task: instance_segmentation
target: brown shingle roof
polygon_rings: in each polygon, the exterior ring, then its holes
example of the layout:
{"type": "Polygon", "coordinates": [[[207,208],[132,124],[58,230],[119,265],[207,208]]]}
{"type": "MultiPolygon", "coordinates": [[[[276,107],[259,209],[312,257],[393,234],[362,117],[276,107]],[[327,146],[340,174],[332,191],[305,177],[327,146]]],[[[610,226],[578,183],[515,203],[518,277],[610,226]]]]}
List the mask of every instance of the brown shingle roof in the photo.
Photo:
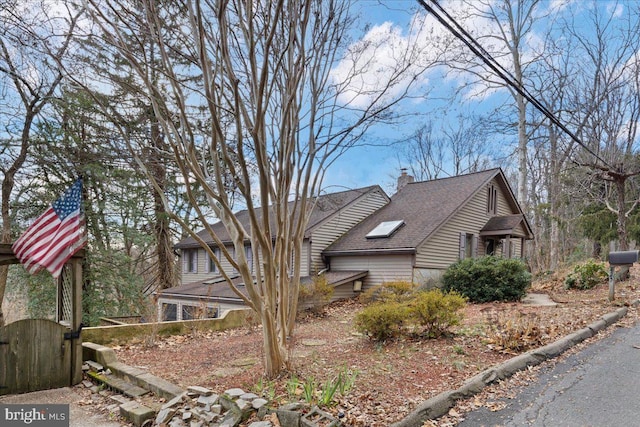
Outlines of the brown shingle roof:
{"type": "MultiPolygon", "coordinates": [[[[491,218],[480,231],[480,235],[505,234],[513,234],[516,228],[525,221],[524,215],[520,214],[513,214],[515,215],[501,216],[496,216],[491,218]]],[[[521,236],[529,238],[532,236],[521,236]]],[[[524,227],[525,231],[528,228],[524,227]]]]}
{"type": "MultiPolygon", "coordinates": [[[[384,194],[384,191],[377,185],[327,194],[319,196],[310,217],[307,227],[307,231],[320,223],[335,213],[369,192],[378,191],[384,194]]],[[[212,228],[216,234],[223,243],[230,243],[231,240],[225,226],[220,222],[212,224],[212,228]]],[[[176,249],[193,248],[201,246],[193,237],[187,237],[174,246],[176,249]]],[[[246,230],[250,232],[249,214],[247,210],[243,210],[236,213],[236,217],[246,230]]],[[[213,244],[213,240],[209,235],[207,231],[203,229],[198,234],[206,243],[213,244]]],[[[256,209],[257,215],[261,215],[261,207],[256,209]]],[[[275,224],[273,221],[270,226],[275,230],[275,224]]]]}
{"type": "Polygon", "coordinates": [[[503,172],[497,168],[491,170],[429,181],[409,183],[391,197],[391,202],[363,221],[326,249],[323,253],[330,254],[355,252],[398,251],[413,251],[443,224],[469,200],[472,196],[497,175],[503,172]],[[369,239],[364,237],[379,224],[384,221],[394,221],[403,219],[405,224],[389,237],[369,239]]]}
{"type": "MultiPolygon", "coordinates": [[[[327,281],[327,284],[334,286],[338,286],[367,276],[368,271],[348,271],[328,271],[323,274],[327,281]]],[[[312,283],[312,276],[305,276],[300,279],[301,284],[306,285],[312,283]]]]}
{"type": "MultiPolygon", "coordinates": [[[[216,299],[236,299],[240,301],[240,298],[235,293],[224,279],[219,278],[217,279],[208,279],[161,290],[159,294],[164,297],[169,297],[174,296],[186,298],[192,298],[205,299],[209,298],[216,299]]],[[[236,277],[231,280],[243,294],[247,295],[246,289],[243,284],[241,277],[236,277]]]]}
{"type": "MultiPolygon", "coordinates": [[[[157,293],[163,297],[175,297],[187,299],[210,300],[236,300],[241,303],[241,300],[235,293],[224,279],[219,278],[207,279],[161,290],[157,293]]],[[[328,284],[332,286],[338,286],[351,281],[365,277],[369,271],[327,271],[324,274],[328,284]]],[[[241,277],[234,277],[231,282],[247,297],[247,292],[241,277]]],[[[306,285],[312,283],[312,279],[309,275],[300,279],[301,284],[306,285]]]]}

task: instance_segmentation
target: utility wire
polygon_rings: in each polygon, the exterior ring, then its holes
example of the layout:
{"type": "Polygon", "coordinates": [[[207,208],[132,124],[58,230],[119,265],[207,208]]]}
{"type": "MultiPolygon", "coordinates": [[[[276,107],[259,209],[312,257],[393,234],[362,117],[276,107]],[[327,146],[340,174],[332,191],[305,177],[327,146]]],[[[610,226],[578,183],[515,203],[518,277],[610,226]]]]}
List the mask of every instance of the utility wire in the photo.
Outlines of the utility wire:
{"type": "Polygon", "coordinates": [[[614,168],[587,146],[572,132],[549,110],[513,77],[511,73],[499,64],[469,33],[452,18],[436,0],[430,0],[435,6],[450,22],[444,18],[432,7],[424,0],[417,0],[420,5],[431,14],[448,30],[457,38],[461,41],[492,70],[511,87],[524,97],[537,109],[553,123],[561,129],[573,140],[605,165],[613,169],[614,168]]]}

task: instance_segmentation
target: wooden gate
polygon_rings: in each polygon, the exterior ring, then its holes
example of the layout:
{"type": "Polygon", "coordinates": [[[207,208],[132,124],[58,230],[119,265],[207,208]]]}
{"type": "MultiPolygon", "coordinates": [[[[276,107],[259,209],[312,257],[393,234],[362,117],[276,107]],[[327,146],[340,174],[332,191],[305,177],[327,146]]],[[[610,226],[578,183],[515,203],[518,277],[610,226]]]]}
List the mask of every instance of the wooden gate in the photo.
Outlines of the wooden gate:
{"type": "Polygon", "coordinates": [[[62,387],[71,385],[71,340],[65,340],[65,334],[70,334],[70,329],[63,325],[47,319],[25,319],[10,324],[0,328],[0,395],[28,392],[62,387]]]}
{"type": "MultiPolygon", "coordinates": [[[[0,395],[20,393],[56,388],[78,384],[82,379],[82,343],[81,336],[82,300],[82,260],[85,251],[79,251],[65,265],[57,283],[58,291],[56,321],[44,319],[25,319],[0,327],[0,395]]],[[[11,249],[11,245],[0,244],[0,265],[10,265],[18,262],[11,249]]]]}

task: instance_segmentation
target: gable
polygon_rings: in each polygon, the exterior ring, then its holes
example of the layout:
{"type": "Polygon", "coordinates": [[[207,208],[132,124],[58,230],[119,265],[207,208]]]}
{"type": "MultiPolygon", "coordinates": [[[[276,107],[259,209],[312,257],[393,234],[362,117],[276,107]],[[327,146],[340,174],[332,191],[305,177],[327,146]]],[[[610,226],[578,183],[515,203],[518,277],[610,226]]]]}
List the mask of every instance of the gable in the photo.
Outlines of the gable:
{"type": "Polygon", "coordinates": [[[361,252],[416,250],[420,246],[465,207],[479,193],[485,194],[487,184],[495,179],[500,189],[501,198],[509,209],[519,209],[500,168],[475,173],[430,181],[409,183],[391,197],[391,202],[363,221],[326,249],[325,254],[331,255],[361,252]],[[388,237],[373,239],[366,237],[379,223],[403,220],[405,224],[388,237]]]}

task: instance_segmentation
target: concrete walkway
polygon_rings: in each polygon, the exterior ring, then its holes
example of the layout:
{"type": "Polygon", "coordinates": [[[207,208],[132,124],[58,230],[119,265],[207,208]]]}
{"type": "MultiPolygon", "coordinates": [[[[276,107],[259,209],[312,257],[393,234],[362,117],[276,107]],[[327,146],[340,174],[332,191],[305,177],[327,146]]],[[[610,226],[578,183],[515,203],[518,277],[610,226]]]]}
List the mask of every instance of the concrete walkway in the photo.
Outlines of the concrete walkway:
{"type": "Polygon", "coordinates": [[[558,304],[551,299],[547,294],[537,293],[528,293],[522,301],[522,303],[526,305],[543,306],[557,306],[558,304]]]}

